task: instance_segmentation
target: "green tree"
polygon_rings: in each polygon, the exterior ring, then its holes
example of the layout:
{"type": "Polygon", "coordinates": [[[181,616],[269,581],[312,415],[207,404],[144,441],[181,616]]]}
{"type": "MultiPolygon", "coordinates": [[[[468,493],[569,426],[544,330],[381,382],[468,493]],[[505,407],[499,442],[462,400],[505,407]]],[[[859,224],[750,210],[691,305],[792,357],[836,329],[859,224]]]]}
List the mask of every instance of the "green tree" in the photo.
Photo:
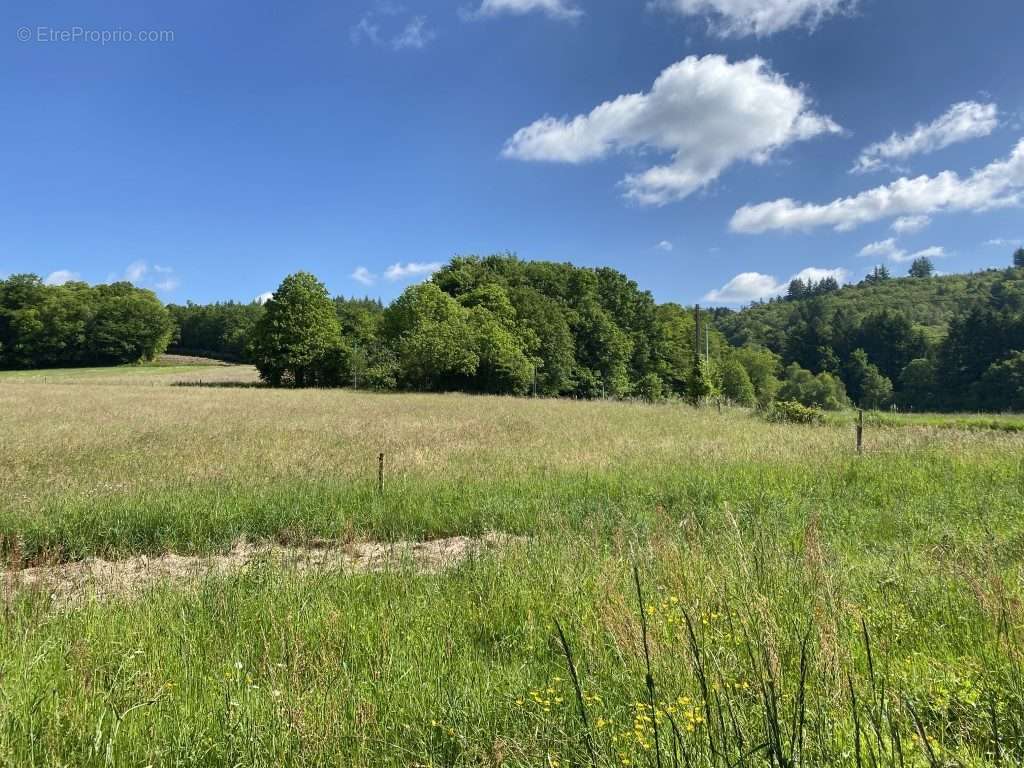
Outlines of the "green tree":
{"type": "Polygon", "coordinates": [[[781,383],[778,378],[781,368],[781,361],[778,355],[766,348],[755,345],[748,345],[736,349],[733,353],[734,358],[744,367],[753,386],[758,404],[764,407],[774,400],[781,383]]]}
{"type": "Polygon", "coordinates": [[[794,363],[786,368],[785,375],[777,397],[778,401],[794,401],[810,407],[817,407],[827,410],[839,410],[847,406],[849,402],[842,381],[837,377],[829,373],[814,374],[794,363]]]}
{"type": "Polygon", "coordinates": [[[876,284],[886,282],[892,277],[887,267],[883,265],[879,265],[874,268],[872,272],[865,277],[863,282],[866,284],[876,284]]]}
{"type": "Polygon", "coordinates": [[[935,362],[926,358],[919,358],[909,362],[901,374],[899,381],[899,393],[897,399],[902,407],[918,410],[927,410],[935,408],[938,402],[935,362]]]}
{"type": "Polygon", "coordinates": [[[905,314],[884,309],[866,316],[855,330],[847,336],[850,352],[858,348],[863,349],[872,363],[877,365],[883,374],[891,380],[897,378],[911,360],[926,356],[928,349],[927,342],[922,332],[913,325],[905,314]]]}
{"type": "Polygon", "coordinates": [[[753,407],[757,401],[754,387],[745,367],[736,358],[730,358],[722,365],[722,393],[733,402],[744,407],[753,407]]]}
{"type": "Polygon", "coordinates": [[[87,332],[92,360],[105,363],[114,363],[143,360],[152,360],[166,349],[172,337],[174,328],[170,314],[153,292],[135,287],[129,283],[116,283],[96,286],[95,312],[87,332]]]}
{"type": "Polygon", "coordinates": [[[264,313],[255,327],[251,355],[263,379],[275,386],[288,384],[300,387],[339,383],[348,376],[338,368],[343,354],[339,323],[335,308],[324,285],[311,274],[300,271],[285,278],[273,296],[264,306],[264,313]]]}
{"type": "Polygon", "coordinates": [[[537,393],[544,396],[555,396],[569,393],[574,389],[573,371],[577,366],[575,356],[575,342],[565,313],[557,301],[546,296],[532,286],[522,286],[511,290],[509,296],[515,308],[518,321],[524,333],[531,333],[536,342],[531,345],[533,361],[537,371],[537,393]]]}
{"type": "Polygon", "coordinates": [[[655,373],[649,373],[642,378],[638,383],[636,389],[636,395],[642,399],[651,402],[657,402],[665,399],[665,385],[661,378],[655,373]]]}
{"type": "Polygon", "coordinates": [[[1024,411],[1024,352],[1015,351],[1006,358],[990,366],[973,388],[974,401],[979,409],[991,411],[1024,411]]]}
{"type": "Polygon", "coordinates": [[[1013,257],[1013,263],[1014,267],[1019,268],[1024,268],[1024,247],[1020,247],[1014,252],[1013,257]]]}
{"type": "Polygon", "coordinates": [[[469,321],[469,310],[431,282],[408,288],[385,312],[382,327],[385,337],[392,344],[396,354],[396,381],[402,388],[439,391],[469,389],[480,364],[480,359],[475,348],[475,335],[469,321]]]}
{"type": "Polygon", "coordinates": [[[657,307],[655,323],[651,345],[652,371],[657,374],[667,390],[681,396],[687,394],[693,358],[693,349],[695,332],[693,314],[677,304],[666,304],[657,307]]]}
{"type": "Polygon", "coordinates": [[[908,273],[910,277],[917,278],[930,278],[934,273],[934,265],[928,257],[922,256],[913,260],[908,273]]]}
{"type": "Polygon", "coordinates": [[[607,312],[597,302],[591,301],[584,304],[577,312],[574,333],[577,345],[576,356],[580,369],[578,377],[588,389],[578,393],[584,397],[604,396],[619,397],[628,394],[630,389],[629,368],[633,347],[631,340],[618,326],[607,312]]]}
{"type": "Polygon", "coordinates": [[[468,322],[473,334],[475,352],[479,362],[470,388],[487,393],[521,395],[529,391],[533,379],[534,365],[524,352],[513,328],[502,321],[502,317],[478,304],[469,310],[468,322]]]}
{"type": "Polygon", "coordinates": [[[844,367],[843,377],[849,397],[859,406],[866,409],[879,409],[890,402],[893,390],[892,382],[879,371],[878,367],[869,361],[867,353],[862,349],[855,349],[844,367]]]}
{"type": "Polygon", "coordinates": [[[808,285],[801,279],[797,278],[792,280],[789,284],[787,290],[786,299],[791,301],[805,298],[808,294],[808,285]]]}

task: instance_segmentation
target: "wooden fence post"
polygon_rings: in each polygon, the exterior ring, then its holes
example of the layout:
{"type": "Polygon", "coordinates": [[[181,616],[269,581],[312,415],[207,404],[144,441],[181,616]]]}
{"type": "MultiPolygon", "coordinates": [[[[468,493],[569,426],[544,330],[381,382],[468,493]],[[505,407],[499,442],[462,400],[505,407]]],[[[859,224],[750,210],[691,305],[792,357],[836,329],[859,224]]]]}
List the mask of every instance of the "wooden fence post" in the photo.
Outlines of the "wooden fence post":
{"type": "Polygon", "coordinates": [[[856,436],[857,450],[858,454],[863,454],[863,442],[864,420],[864,415],[863,410],[859,410],[858,422],[856,429],[856,436]]]}
{"type": "Polygon", "coordinates": [[[378,492],[383,494],[384,490],[384,467],[385,455],[383,452],[379,454],[378,461],[378,492]]]}

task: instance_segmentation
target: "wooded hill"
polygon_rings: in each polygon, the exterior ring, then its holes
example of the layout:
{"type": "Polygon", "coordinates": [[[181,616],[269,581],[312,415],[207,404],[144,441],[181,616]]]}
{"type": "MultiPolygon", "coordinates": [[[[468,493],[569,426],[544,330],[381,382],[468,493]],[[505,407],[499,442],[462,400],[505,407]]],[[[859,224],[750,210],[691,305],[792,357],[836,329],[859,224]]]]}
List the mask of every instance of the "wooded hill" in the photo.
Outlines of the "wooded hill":
{"type": "Polygon", "coordinates": [[[910,409],[975,410],[1019,410],[1024,408],[1024,249],[1015,253],[1012,268],[967,274],[895,278],[879,268],[856,286],[791,284],[787,297],[755,304],[740,311],[715,310],[716,324],[733,346],[763,346],[780,357],[783,365],[797,365],[812,372],[826,372],[841,378],[853,402],[872,408],[893,404],[910,409]]]}
{"type": "MultiPolygon", "coordinates": [[[[845,286],[823,294],[825,304],[830,308],[843,313],[852,321],[857,322],[869,315],[883,310],[898,311],[936,342],[944,337],[951,320],[967,306],[982,302],[989,296],[993,287],[1006,278],[1005,270],[990,269],[982,272],[944,275],[919,278],[906,277],[871,280],[845,286]]],[[[795,302],[803,297],[786,296],[766,302],[757,302],[739,311],[724,309],[713,310],[716,323],[732,344],[739,346],[749,343],[761,344],[781,353],[795,302]]]]}

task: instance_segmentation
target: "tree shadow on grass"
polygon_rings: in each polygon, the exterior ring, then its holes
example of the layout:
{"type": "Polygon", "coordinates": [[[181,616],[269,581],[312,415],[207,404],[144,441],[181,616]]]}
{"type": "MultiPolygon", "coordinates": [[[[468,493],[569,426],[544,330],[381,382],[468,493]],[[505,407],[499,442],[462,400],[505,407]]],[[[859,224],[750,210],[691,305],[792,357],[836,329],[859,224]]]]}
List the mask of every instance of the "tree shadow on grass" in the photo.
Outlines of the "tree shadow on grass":
{"type": "Polygon", "coordinates": [[[194,388],[243,389],[269,389],[274,388],[263,382],[221,381],[181,381],[171,383],[171,387],[194,388]]]}

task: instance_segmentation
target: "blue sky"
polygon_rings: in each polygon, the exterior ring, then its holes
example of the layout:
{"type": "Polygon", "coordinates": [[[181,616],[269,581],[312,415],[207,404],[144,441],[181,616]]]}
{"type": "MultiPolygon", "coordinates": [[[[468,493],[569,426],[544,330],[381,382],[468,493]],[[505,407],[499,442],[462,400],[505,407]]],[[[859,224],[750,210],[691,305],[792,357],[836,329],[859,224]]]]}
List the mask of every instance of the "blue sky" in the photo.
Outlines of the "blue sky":
{"type": "Polygon", "coordinates": [[[0,60],[5,118],[0,124],[0,274],[32,271],[56,281],[72,276],[94,282],[125,278],[155,289],[166,301],[250,300],[298,269],[313,271],[336,294],[392,297],[453,255],[512,251],[524,258],[615,266],[663,301],[732,303],[768,296],[791,277],[810,268],[855,280],[879,262],[902,274],[915,254],[930,254],[941,272],[1005,265],[1024,234],[1024,5],[1018,0],[635,0],[487,0],[281,3],[264,0],[134,4],[73,0],[16,0],[0,10],[0,60]]]}

